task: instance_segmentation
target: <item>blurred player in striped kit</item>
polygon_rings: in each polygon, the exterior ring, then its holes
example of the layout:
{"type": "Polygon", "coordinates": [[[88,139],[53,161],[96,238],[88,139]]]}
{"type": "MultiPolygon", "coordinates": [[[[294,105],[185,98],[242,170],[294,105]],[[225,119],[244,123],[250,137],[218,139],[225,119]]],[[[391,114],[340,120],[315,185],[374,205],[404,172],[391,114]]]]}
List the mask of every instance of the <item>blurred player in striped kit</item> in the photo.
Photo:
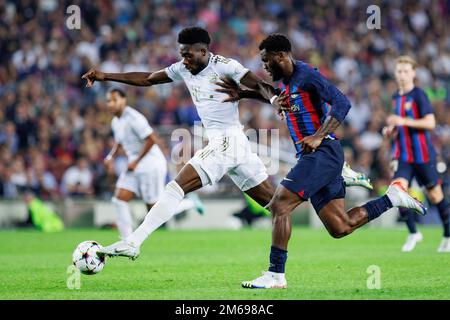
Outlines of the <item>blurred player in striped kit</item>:
{"type": "MultiPolygon", "coordinates": [[[[395,167],[394,180],[400,183],[404,188],[408,188],[413,178],[426,188],[426,193],[430,202],[437,207],[444,229],[443,239],[438,249],[439,252],[450,252],[449,208],[449,204],[444,195],[436,167],[436,153],[430,139],[430,131],[435,128],[436,122],[431,105],[424,91],[414,84],[417,63],[410,56],[401,56],[396,60],[395,75],[399,90],[393,95],[392,106],[393,115],[388,116],[387,124],[382,133],[387,137],[394,138],[393,150],[395,167]]],[[[402,248],[402,252],[408,252],[413,250],[418,242],[423,240],[422,234],[417,231],[415,217],[411,210],[401,208],[400,212],[407,224],[410,233],[402,248]]]]}

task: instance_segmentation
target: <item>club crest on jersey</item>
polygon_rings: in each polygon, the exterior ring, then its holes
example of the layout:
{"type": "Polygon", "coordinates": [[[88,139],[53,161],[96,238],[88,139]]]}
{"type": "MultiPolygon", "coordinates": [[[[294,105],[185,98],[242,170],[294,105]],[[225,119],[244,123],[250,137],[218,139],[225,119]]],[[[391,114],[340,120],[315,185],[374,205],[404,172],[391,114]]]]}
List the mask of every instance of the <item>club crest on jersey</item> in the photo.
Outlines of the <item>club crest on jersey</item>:
{"type": "Polygon", "coordinates": [[[409,111],[411,109],[412,105],[412,103],[410,102],[405,102],[404,106],[406,111],[407,109],[409,111]]]}
{"type": "Polygon", "coordinates": [[[211,74],[208,80],[211,83],[215,83],[217,82],[219,77],[218,78],[218,74],[214,73],[212,74],[211,74]]]}
{"type": "Polygon", "coordinates": [[[300,107],[297,105],[292,105],[290,109],[291,112],[295,112],[300,110],[300,107]]]}
{"type": "Polygon", "coordinates": [[[299,95],[300,94],[291,94],[291,96],[289,96],[293,99],[296,99],[299,95]]]}

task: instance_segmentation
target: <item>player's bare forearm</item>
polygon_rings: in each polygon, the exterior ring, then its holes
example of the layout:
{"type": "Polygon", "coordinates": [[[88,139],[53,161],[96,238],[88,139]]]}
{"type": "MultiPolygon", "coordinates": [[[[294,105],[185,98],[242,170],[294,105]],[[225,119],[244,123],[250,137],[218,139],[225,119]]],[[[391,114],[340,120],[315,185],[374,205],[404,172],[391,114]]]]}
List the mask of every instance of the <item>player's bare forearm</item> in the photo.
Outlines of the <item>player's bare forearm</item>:
{"type": "Polygon", "coordinates": [[[391,126],[404,126],[415,129],[422,130],[432,130],[435,128],[436,124],[435,116],[432,114],[428,114],[423,117],[419,119],[415,119],[403,117],[401,117],[397,115],[390,115],[387,120],[388,125],[391,126]]]}
{"type": "Polygon", "coordinates": [[[115,143],[113,147],[106,157],[106,159],[114,159],[116,156],[118,152],[121,147],[121,145],[117,143],[115,143]]]}
{"type": "Polygon", "coordinates": [[[239,93],[239,97],[242,99],[251,99],[258,100],[265,103],[270,103],[269,99],[265,99],[261,94],[260,92],[253,90],[241,90],[239,93]]]}
{"type": "Polygon", "coordinates": [[[333,133],[340,125],[340,121],[332,116],[328,116],[325,121],[315,134],[308,136],[304,137],[304,138],[295,144],[301,144],[303,151],[307,153],[315,151],[321,144],[324,138],[329,134],[333,133]]]}
{"type": "Polygon", "coordinates": [[[275,95],[277,95],[276,91],[274,87],[268,83],[264,81],[250,71],[241,79],[240,83],[246,87],[255,91],[260,95],[257,99],[261,100],[262,99],[269,101],[275,95]]]}
{"type": "Polygon", "coordinates": [[[216,91],[227,94],[228,98],[224,100],[224,102],[237,101],[243,99],[253,99],[258,100],[265,103],[270,103],[269,99],[265,99],[259,91],[253,90],[242,89],[239,84],[234,81],[233,79],[225,77],[221,77],[221,82],[215,82],[220,88],[216,89],[216,91]]]}
{"type": "Polygon", "coordinates": [[[168,147],[164,140],[159,137],[154,131],[151,135],[154,141],[154,145],[155,143],[162,151],[168,149],[168,147]]]}
{"type": "Polygon", "coordinates": [[[434,129],[436,124],[434,116],[431,118],[426,117],[419,119],[417,119],[405,118],[405,126],[409,127],[410,128],[421,130],[432,130],[434,129]]]}
{"type": "Polygon", "coordinates": [[[328,135],[334,132],[340,125],[341,124],[340,121],[332,116],[328,116],[325,121],[315,134],[317,136],[324,138],[328,135]]]}
{"type": "Polygon", "coordinates": [[[104,80],[107,81],[113,81],[123,83],[130,85],[139,86],[151,86],[152,84],[149,80],[150,77],[152,73],[144,72],[130,72],[128,73],[105,73],[105,77],[104,80]]]}
{"type": "Polygon", "coordinates": [[[274,87],[271,85],[263,81],[260,81],[258,84],[258,88],[257,90],[262,97],[266,100],[270,101],[271,98],[275,95],[277,95],[277,93],[274,87]]]}
{"type": "Polygon", "coordinates": [[[153,137],[153,133],[146,138],[146,141],[141,150],[138,156],[135,160],[136,164],[137,163],[148,153],[155,143],[155,141],[153,137]]]}
{"type": "Polygon", "coordinates": [[[160,70],[155,72],[140,72],[118,73],[105,73],[95,69],[91,69],[81,77],[87,81],[86,87],[92,87],[95,81],[113,81],[123,83],[130,85],[139,86],[151,86],[157,84],[168,83],[173,81],[169,78],[164,70],[160,70]]]}

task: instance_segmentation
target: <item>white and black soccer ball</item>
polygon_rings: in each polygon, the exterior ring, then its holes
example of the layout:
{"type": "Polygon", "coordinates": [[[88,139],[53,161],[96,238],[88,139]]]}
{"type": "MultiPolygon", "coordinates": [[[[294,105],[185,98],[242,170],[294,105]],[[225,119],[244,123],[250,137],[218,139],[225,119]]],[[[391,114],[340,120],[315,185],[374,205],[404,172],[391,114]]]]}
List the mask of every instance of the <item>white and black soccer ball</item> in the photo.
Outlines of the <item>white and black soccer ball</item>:
{"type": "Polygon", "coordinates": [[[77,246],[73,253],[73,264],[79,269],[81,273],[89,275],[95,274],[100,272],[104,268],[105,264],[105,257],[101,257],[97,256],[97,251],[102,247],[99,243],[95,241],[84,241],[77,246]]]}

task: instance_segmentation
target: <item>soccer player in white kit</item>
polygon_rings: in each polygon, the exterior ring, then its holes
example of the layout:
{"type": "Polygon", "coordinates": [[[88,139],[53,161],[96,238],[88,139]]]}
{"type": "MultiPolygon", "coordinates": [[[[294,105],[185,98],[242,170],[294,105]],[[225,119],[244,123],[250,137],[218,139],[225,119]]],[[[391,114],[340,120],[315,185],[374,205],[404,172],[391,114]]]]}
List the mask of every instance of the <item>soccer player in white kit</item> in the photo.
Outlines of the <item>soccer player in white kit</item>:
{"type": "Polygon", "coordinates": [[[198,27],[184,28],[178,35],[182,60],[162,70],[150,73],[142,72],[120,73],[104,73],[95,69],[89,70],[82,78],[87,80],[87,87],[91,87],[95,81],[115,81],[137,86],[150,86],[165,83],[185,81],[207,134],[209,142],[205,148],[197,152],[194,156],[180,171],[175,179],[167,184],[162,195],[147,215],[143,223],[127,238],[102,249],[99,253],[111,256],[125,256],[135,260],[139,255],[141,243],[155,230],[173,216],[178,205],[185,195],[206,185],[217,183],[226,173],[240,189],[264,207],[268,204],[274,193],[274,188],[268,180],[265,166],[256,154],[252,152],[249,142],[239,121],[238,101],[225,101],[229,95],[217,91],[220,78],[227,77],[252,89],[257,90],[269,101],[274,95],[273,87],[260,79],[237,61],[213,54],[209,50],[210,37],[207,31],[198,27]]]}
{"type": "Polygon", "coordinates": [[[116,208],[117,216],[117,224],[121,237],[124,239],[132,233],[133,229],[133,220],[128,202],[133,199],[135,195],[141,197],[147,205],[148,211],[153,206],[164,189],[167,172],[167,163],[164,155],[159,147],[156,143],[155,135],[145,116],[136,110],[127,105],[126,95],[125,92],[119,89],[111,89],[107,94],[107,105],[108,109],[114,116],[111,125],[114,137],[115,143],[112,149],[105,159],[105,165],[110,166],[121,148],[125,151],[128,159],[128,163],[127,170],[121,173],[116,185],[116,189],[112,201],[116,208]]]}

